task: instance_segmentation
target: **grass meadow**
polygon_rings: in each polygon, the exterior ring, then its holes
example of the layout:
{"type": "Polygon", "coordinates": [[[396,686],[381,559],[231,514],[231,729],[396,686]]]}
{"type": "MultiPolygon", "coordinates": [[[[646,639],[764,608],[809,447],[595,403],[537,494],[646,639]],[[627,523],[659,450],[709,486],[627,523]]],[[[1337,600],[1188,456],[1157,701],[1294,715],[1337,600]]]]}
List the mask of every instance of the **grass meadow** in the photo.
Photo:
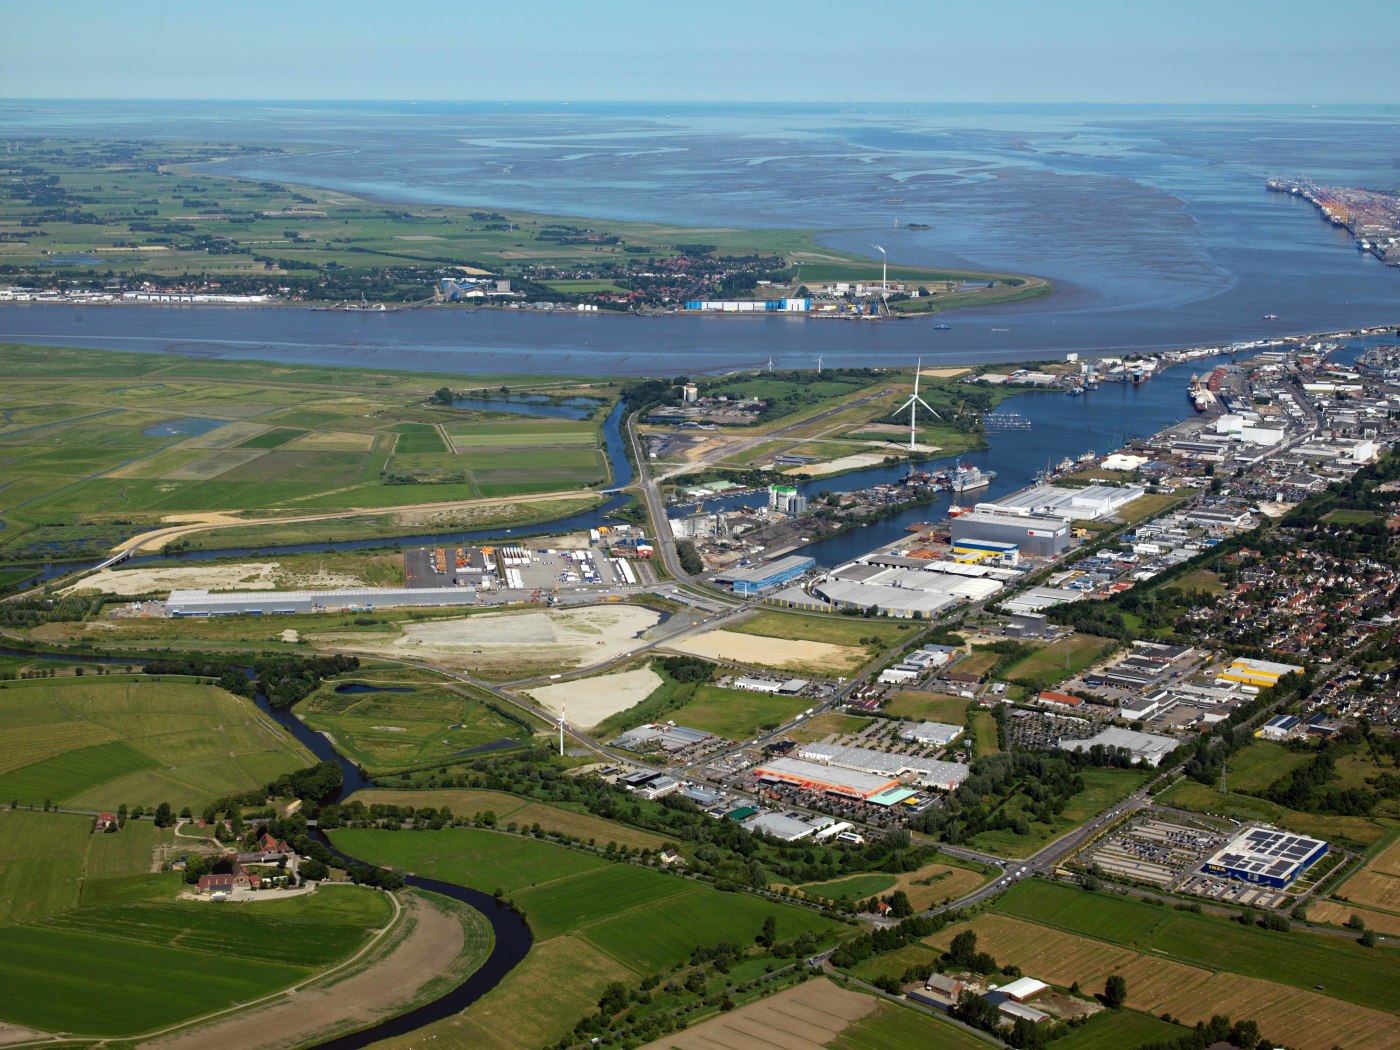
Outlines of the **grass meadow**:
{"type": "Polygon", "coordinates": [[[81,677],[10,682],[0,697],[0,804],[41,805],[47,801],[84,809],[114,809],[121,804],[151,806],[167,801],[175,808],[200,807],[219,796],[259,786],[312,762],[311,756],[281,728],[262,717],[252,703],[215,687],[181,681],[81,677]],[[58,753],[40,754],[34,740],[51,734],[58,753]],[[93,742],[99,732],[107,739],[93,742]]]}

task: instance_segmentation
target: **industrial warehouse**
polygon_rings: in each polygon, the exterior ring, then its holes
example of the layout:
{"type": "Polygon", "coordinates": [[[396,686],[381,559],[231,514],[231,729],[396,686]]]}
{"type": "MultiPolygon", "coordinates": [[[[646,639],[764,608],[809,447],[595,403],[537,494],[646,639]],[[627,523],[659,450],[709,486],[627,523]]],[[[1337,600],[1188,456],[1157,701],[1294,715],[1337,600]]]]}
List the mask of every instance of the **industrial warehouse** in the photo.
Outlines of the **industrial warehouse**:
{"type": "Polygon", "coordinates": [[[358,588],[316,591],[249,591],[229,593],[214,593],[201,589],[172,591],[165,604],[166,614],[173,617],[369,611],[378,608],[422,606],[458,606],[475,605],[478,591],[472,587],[453,586],[432,588],[358,588]]]}
{"type": "Polygon", "coordinates": [[[768,564],[727,570],[714,576],[715,582],[730,584],[735,594],[744,595],[758,595],[765,591],[797,579],[811,571],[815,565],[815,560],[809,557],[789,556],[768,564]]]}
{"type": "Polygon", "coordinates": [[[1067,551],[1072,539],[1069,521],[1061,517],[1037,515],[1024,511],[985,510],[980,508],[953,518],[950,528],[951,544],[956,547],[969,540],[985,540],[1017,545],[1022,553],[1029,556],[1050,558],[1057,557],[1067,551]]]}
{"type": "Polygon", "coordinates": [[[963,763],[941,761],[879,751],[869,748],[813,743],[802,746],[798,752],[799,758],[804,761],[836,766],[898,781],[901,777],[910,776],[920,785],[952,791],[970,775],[970,767],[963,763]]]}
{"type": "Polygon", "coordinates": [[[1244,831],[1205,862],[1203,870],[1238,880],[1281,888],[1288,886],[1303,872],[1328,852],[1328,843],[1309,836],[1262,827],[1251,827],[1244,831]]]}
{"type": "Polygon", "coordinates": [[[948,561],[924,560],[889,556],[872,556],[837,568],[819,579],[810,589],[837,609],[873,610],[894,618],[929,618],[957,605],[984,600],[1000,592],[1004,585],[1004,577],[1015,577],[1015,571],[948,561]]]}

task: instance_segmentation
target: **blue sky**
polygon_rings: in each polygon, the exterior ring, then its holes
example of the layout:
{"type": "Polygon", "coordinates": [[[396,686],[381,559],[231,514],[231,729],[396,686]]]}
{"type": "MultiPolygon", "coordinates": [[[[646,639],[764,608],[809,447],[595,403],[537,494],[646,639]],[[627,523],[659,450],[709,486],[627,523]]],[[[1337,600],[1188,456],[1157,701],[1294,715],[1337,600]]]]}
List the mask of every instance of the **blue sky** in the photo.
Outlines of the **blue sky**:
{"type": "Polygon", "coordinates": [[[402,4],[340,0],[211,2],[63,0],[57,3],[6,4],[0,43],[0,97],[334,99],[811,101],[1384,103],[1400,101],[1400,5],[1394,0],[1170,0],[1162,4],[1135,0],[888,0],[866,4],[822,0],[785,4],[709,0],[705,3],[534,0],[402,4]]]}

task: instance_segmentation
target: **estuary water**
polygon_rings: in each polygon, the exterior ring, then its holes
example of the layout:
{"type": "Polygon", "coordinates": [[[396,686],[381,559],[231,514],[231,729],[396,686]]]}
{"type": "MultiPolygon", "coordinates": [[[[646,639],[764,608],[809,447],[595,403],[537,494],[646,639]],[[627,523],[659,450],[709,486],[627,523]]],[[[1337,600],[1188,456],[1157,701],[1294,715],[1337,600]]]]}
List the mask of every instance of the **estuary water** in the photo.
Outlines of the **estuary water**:
{"type": "Polygon", "coordinates": [[[291,146],[295,155],[231,160],[211,167],[224,173],[321,185],[393,201],[523,208],[558,214],[685,224],[817,229],[822,243],[873,256],[877,242],[898,262],[1039,274],[1056,282],[1052,297],[1024,304],[952,312],[942,332],[927,321],[862,323],[796,318],[565,316],[513,312],[417,311],[380,315],[207,308],[0,307],[0,338],[61,344],[475,373],[671,374],[776,365],[905,364],[914,360],[1027,360],[1071,351],[1113,353],[1400,321],[1400,273],[1357,251],[1304,202],[1262,188],[1270,174],[1304,174],[1324,183],[1391,187],[1400,181],[1400,107],[923,106],[899,107],[383,103],[52,103],[0,102],[0,131],[7,135],[146,137],[291,146]]]}

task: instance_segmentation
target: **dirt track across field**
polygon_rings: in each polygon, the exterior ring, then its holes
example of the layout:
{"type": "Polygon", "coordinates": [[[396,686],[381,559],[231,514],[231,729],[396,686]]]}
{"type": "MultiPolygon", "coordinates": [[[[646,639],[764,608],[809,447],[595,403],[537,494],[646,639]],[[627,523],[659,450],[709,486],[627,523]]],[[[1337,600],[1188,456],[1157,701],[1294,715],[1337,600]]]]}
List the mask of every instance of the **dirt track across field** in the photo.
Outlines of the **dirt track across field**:
{"type": "Polygon", "coordinates": [[[206,1050],[210,1047],[258,1047],[264,1050],[305,1045],[321,1032],[364,1027],[394,1013],[410,1002],[420,987],[450,967],[464,946],[464,935],[460,921],[420,897],[406,894],[402,899],[411,929],[391,950],[356,973],[340,981],[281,996],[267,1003],[204,1026],[193,1027],[140,1044],[142,1050],[206,1050]]]}
{"type": "Polygon", "coordinates": [[[822,1050],[852,1023],[873,1011],[881,1002],[875,997],[848,991],[823,978],[809,981],[683,1031],[666,1036],[646,1046],[642,1050],[748,1050],[755,1047],[775,1048],[779,1050],[822,1050]]]}

